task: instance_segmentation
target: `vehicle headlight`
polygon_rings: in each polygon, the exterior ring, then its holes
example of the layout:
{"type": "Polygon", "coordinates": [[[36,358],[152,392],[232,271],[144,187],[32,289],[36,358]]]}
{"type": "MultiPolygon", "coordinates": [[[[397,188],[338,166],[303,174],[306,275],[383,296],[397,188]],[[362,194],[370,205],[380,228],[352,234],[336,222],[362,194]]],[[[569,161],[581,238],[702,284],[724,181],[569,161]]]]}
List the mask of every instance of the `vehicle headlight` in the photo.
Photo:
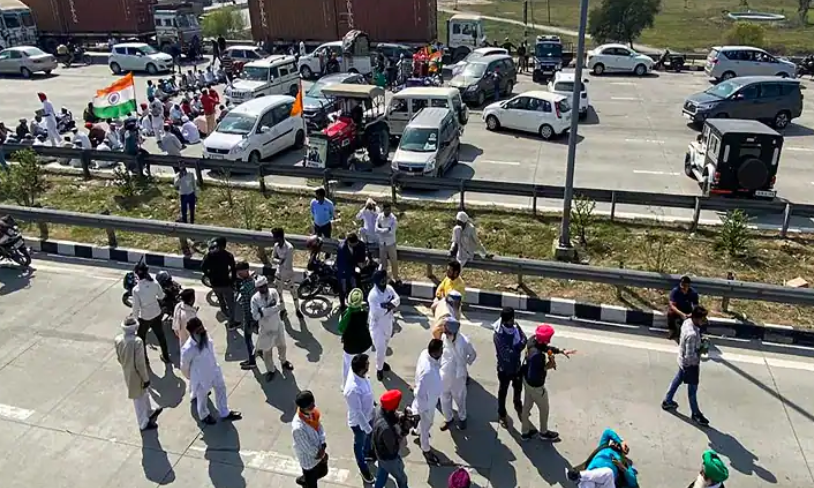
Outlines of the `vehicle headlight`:
{"type": "Polygon", "coordinates": [[[238,153],[244,151],[247,147],[249,142],[248,140],[243,140],[234,146],[230,151],[231,154],[238,153]]]}
{"type": "Polygon", "coordinates": [[[473,92],[477,90],[477,85],[472,85],[467,87],[466,91],[471,92],[473,92]]]}
{"type": "Polygon", "coordinates": [[[426,167],[427,170],[431,170],[435,169],[436,165],[436,158],[433,158],[427,162],[426,167]]]}

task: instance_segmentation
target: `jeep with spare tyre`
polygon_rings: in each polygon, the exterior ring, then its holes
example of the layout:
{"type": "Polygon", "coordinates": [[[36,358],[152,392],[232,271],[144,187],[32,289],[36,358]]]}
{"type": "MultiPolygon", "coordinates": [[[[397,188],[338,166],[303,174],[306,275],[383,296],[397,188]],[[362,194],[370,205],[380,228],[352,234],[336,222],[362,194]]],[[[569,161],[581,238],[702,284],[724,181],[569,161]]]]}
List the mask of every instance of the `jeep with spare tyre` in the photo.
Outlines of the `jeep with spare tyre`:
{"type": "Polygon", "coordinates": [[[775,183],[784,137],[771,128],[757,121],[734,119],[707,119],[700,135],[691,143],[685,156],[684,169],[687,176],[696,180],[701,188],[704,196],[719,195],[771,199],[776,197],[775,183]]]}

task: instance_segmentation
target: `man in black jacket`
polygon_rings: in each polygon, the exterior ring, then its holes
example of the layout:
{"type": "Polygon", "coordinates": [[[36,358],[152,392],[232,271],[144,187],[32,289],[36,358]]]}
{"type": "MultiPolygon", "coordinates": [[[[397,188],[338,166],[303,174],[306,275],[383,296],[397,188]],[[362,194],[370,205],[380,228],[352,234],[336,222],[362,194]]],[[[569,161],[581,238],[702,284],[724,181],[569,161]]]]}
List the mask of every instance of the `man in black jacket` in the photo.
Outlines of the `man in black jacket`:
{"type": "Polygon", "coordinates": [[[493,342],[495,346],[497,362],[498,392],[498,418],[500,426],[507,429],[507,417],[506,402],[509,386],[513,387],[513,404],[519,420],[522,414],[522,375],[520,374],[522,354],[527,344],[526,336],[515,320],[515,312],[513,308],[507,307],[501,311],[500,319],[493,324],[494,330],[493,342]]]}
{"type": "Polygon", "coordinates": [[[374,488],[384,488],[390,475],[394,478],[398,488],[408,488],[408,482],[404,464],[399,451],[405,444],[405,438],[407,431],[402,431],[402,427],[397,410],[403,394],[398,390],[389,390],[380,397],[380,407],[377,411],[375,416],[372,434],[372,442],[378,464],[374,488]]]}
{"type": "Polygon", "coordinates": [[[226,250],[226,238],[220,237],[215,240],[214,245],[204,257],[201,265],[203,274],[208,278],[213,291],[217,297],[221,312],[226,319],[228,329],[233,329],[237,327],[235,319],[235,290],[234,285],[236,281],[236,264],[233,254],[226,250]]]}

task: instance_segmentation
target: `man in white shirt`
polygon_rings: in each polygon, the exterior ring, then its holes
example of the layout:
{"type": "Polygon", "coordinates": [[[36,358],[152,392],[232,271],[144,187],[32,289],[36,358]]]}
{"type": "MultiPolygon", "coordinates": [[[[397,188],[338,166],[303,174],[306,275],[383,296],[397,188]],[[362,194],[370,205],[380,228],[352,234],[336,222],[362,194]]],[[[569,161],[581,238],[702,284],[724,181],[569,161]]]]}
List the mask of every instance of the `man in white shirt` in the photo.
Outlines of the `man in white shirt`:
{"type": "Polygon", "coordinates": [[[444,347],[441,363],[441,375],[443,386],[443,390],[441,398],[441,409],[444,416],[444,423],[441,428],[442,432],[450,429],[453,421],[453,400],[458,411],[459,429],[466,430],[467,408],[466,402],[467,396],[466,382],[468,375],[468,367],[473,364],[477,356],[476,351],[466,336],[460,332],[460,322],[452,317],[446,319],[443,341],[444,347]]]}
{"type": "Polygon", "coordinates": [[[160,140],[160,144],[161,148],[167,155],[180,157],[185,146],[183,144],[171,131],[171,126],[165,123],[163,136],[160,140]]]}
{"type": "Polygon", "coordinates": [[[38,93],[38,97],[42,104],[43,110],[42,116],[44,121],[48,139],[54,147],[58,146],[61,143],[57,123],[56,113],[52,103],[49,101],[44,93],[38,93]]]}
{"type": "Polygon", "coordinates": [[[383,373],[390,370],[390,366],[385,362],[388,345],[393,334],[394,311],[400,304],[400,297],[391,286],[387,284],[387,273],[379,269],[374,274],[372,278],[375,285],[368,294],[369,314],[369,325],[376,356],[377,379],[383,382],[383,373]]]}
{"type": "Polygon", "coordinates": [[[398,265],[396,239],[397,219],[392,212],[391,204],[388,202],[382,206],[382,212],[377,216],[375,231],[376,231],[379,248],[380,269],[387,271],[389,261],[391,269],[392,279],[396,284],[400,284],[398,269],[398,265]]]}
{"type": "Polygon", "coordinates": [[[189,334],[186,327],[190,319],[197,317],[198,308],[194,306],[195,300],[195,290],[188,288],[181,291],[179,295],[179,301],[174,308],[172,320],[172,328],[179,342],[179,351],[183,346],[189,338],[189,334]]]}
{"type": "Polygon", "coordinates": [[[163,135],[165,121],[164,114],[164,104],[158,99],[154,97],[149,97],[149,117],[152,133],[159,141],[163,135]]]}
{"type": "MultiPolygon", "coordinates": [[[[158,340],[161,351],[161,360],[166,364],[170,364],[169,354],[165,335],[163,329],[163,312],[159,301],[165,299],[165,294],[161,286],[157,284],[149,273],[149,269],[146,264],[140,263],[135,267],[134,271],[138,281],[132,291],[132,315],[139,321],[138,335],[144,343],[146,352],[146,336],[148,331],[152,330],[158,340]]],[[[146,361],[149,365],[149,357],[146,361]]]]}
{"type": "Polygon", "coordinates": [[[217,361],[213,343],[199,318],[195,317],[189,320],[186,327],[190,336],[182,348],[181,353],[180,367],[185,376],[189,379],[189,386],[191,394],[191,399],[195,399],[199,420],[209,426],[217,423],[216,417],[212,416],[208,408],[208,395],[211,390],[215,389],[215,404],[218,410],[218,415],[221,420],[227,421],[238,420],[242,418],[241,413],[228,409],[226,386],[222,371],[217,361]]]}
{"type": "Polygon", "coordinates": [[[356,215],[356,219],[363,221],[363,226],[359,233],[362,240],[368,245],[377,242],[376,230],[376,222],[379,212],[376,202],[372,199],[368,198],[365,204],[356,215]]]}
{"type": "Polygon", "coordinates": [[[293,298],[296,314],[299,319],[303,319],[304,316],[300,309],[300,305],[296,290],[295,274],[293,266],[294,254],[294,249],[292,244],[285,239],[284,229],[277,227],[272,230],[272,236],[275,242],[272,253],[272,262],[277,265],[276,278],[276,288],[281,300],[281,318],[285,319],[287,315],[285,304],[282,300],[283,290],[287,290],[293,298]]]}
{"type": "MultiPolygon", "coordinates": [[[[179,193],[181,212],[181,218],[184,223],[195,224],[196,189],[197,185],[195,175],[182,166],[174,177],[174,186],[179,193]],[[189,215],[189,220],[186,219],[189,215]]],[[[169,132],[165,135],[165,139],[170,136],[175,137],[169,132]]]]}
{"type": "Polygon", "coordinates": [[[296,479],[296,483],[305,488],[318,488],[318,481],[329,473],[328,462],[327,445],[324,427],[321,422],[321,413],[316,407],[313,392],[306,390],[298,393],[295,399],[295,404],[297,408],[297,413],[291,421],[294,452],[299,463],[303,474],[296,479]]]}
{"type": "Polygon", "coordinates": [[[258,333],[256,348],[261,354],[267,370],[265,377],[266,381],[270,381],[275,377],[276,369],[273,360],[273,350],[276,346],[281,367],[285,371],[290,371],[294,369],[293,365],[286,359],[286,344],[285,329],[280,317],[281,300],[277,290],[269,288],[268,281],[265,276],[258,276],[255,281],[256,293],[251,297],[250,305],[252,317],[258,324],[258,333]]]}
{"type": "Polygon", "coordinates": [[[373,393],[368,375],[370,364],[368,354],[360,354],[353,357],[351,364],[352,374],[348,375],[343,392],[348,408],[348,424],[354,434],[353,452],[364,483],[371,484],[375,481],[366,462],[372,457],[371,434],[375,409],[373,393]]]}
{"type": "Polygon", "coordinates": [[[185,116],[182,119],[181,133],[186,142],[190,144],[195,144],[199,143],[201,139],[199,130],[194,123],[190,121],[189,117],[185,116]]]}
{"type": "Polygon", "coordinates": [[[450,257],[454,257],[460,263],[463,268],[467,262],[472,260],[476,254],[480,254],[487,258],[491,257],[478,238],[476,229],[465,212],[461,211],[456,214],[456,226],[453,228],[450,251],[450,257]]]}
{"type": "Polygon", "coordinates": [[[74,145],[79,147],[84,150],[89,150],[93,149],[93,147],[88,134],[83,131],[81,131],[77,128],[72,129],[74,145]]]}
{"type": "Polygon", "coordinates": [[[443,388],[440,372],[440,360],[443,354],[443,341],[433,338],[429,343],[427,349],[422,352],[417,363],[415,375],[414,399],[411,408],[414,413],[419,415],[420,419],[418,429],[421,450],[428,463],[435,465],[439,464],[438,456],[432,451],[430,444],[430,431],[433,424],[436,407],[442,394],[443,388]]]}

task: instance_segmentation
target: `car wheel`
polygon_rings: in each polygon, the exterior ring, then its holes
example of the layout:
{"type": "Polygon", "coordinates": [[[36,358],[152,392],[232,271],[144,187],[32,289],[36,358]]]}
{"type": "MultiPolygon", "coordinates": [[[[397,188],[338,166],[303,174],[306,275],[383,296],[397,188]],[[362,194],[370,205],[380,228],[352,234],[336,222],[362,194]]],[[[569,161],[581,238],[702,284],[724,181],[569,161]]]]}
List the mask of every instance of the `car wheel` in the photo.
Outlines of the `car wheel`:
{"type": "Polygon", "coordinates": [[[773,125],[777,129],[783,129],[787,127],[791,121],[791,114],[787,111],[781,111],[775,116],[773,125]]]}
{"type": "Polygon", "coordinates": [[[513,83],[512,81],[508,81],[506,87],[505,96],[509,97],[512,95],[513,91],[513,83]]]}
{"type": "Polygon", "coordinates": [[[546,140],[550,140],[554,137],[555,133],[554,129],[548,124],[543,124],[539,130],[539,134],[542,139],[546,140]]]}
{"type": "Polygon", "coordinates": [[[686,176],[695,179],[694,173],[692,171],[691,160],[691,156],[689,152],[687,152],[686,154],[685,152],[684,171],[686,176]]]}
{"type": "Polygon", "coordinates": [[[486,125],[488,130],[493,131],[497,131],[500,127],[500,123],[496,116],[492,115],[489,115],[486,120],[486,125]]]}
{"type": "Polygon", "coordinates": [[[254,151],[249,154],[248,162],[255,165],[260,165],[261,161],[261,156],[259,152],[258,151],[254,151]]]}
{"type": "Polygon", "coordinates": [[[300,130],[296,133],[294,145],[294,148],[299,149],[303,147],[304,146],[305,136],[304,131],[300,130]]]}
{"type": "Polygon", "coordinates": [[[289,90],[289,94],[293,97],[295,97],[298,95],[299,91],[299,86],[297,85],[292,85],[289,90]]]}
{"type": "Polygon", "coordinates": [[[27,79],[32,77],[32,73],[31,70],[25,67],[22,67],[20,70],[22,77],[27,79]]]}
{"type": "Polygon", "coordinates": [[[785,72],[779,72],[781,73],[777,73],[776,76],[782,78],[788,78],[789,76],[789,74],[785,72]]]}
{"type": "Polygon", "coordinates": [[[478,107],[482,107],[485,103],[485,92],[481,91],[477,93],[476,104],[478,107]]]}
{"type": "Polygon", "coordinates": [[[302,66],[300,70],[300,74],[303,79],[310,79],[313,75],[313,73],[311,69],[307,66],[302,66]]]}
{"type": "Polygon", "coordinates": [[[157,67],[152,63],[148,63],[146,67],[146,71],[151,75],[154,75],[158,73],[157,67]]]}
{"type": "Polygon", "coordinates": [[[45,70],[44,72],[46,76],[50,76],[52,72],[52,70],[45,70]]]}
{"type": "Polygon", "coordinates": [[[643,64],[638,64],[634,69],[634,74],[639,77],[643,76],[647,73],[647,69],[645,65],[643,64]]]}
{"type": "Polygon", "coordinates": [[[728,71],[724,73],[723,74],[721,78],[724,81],[726,81],[735,77],[736,77],[736,74],[732,71],[728,71]]]}
{"type": "Polygon", "coordinates": [[[122,70],[119,64],[115,62],[114,62],[110,64],[110,67],[111,71],[115,74],[119,74],[123,71],[122,70]]]}
{"type": "Polygon", "coordinates": [[[82,63],[86,65],[91,65],[92,63],[92,59],[90,55],[85,54],[82,58],[82,63]]]}
{"type": "Polygon", "coordinates": [[[605,71],[605,65],[601,63],[597,63],[593,68],[593,74],[598,76],[602,75],[605,71]]]}

